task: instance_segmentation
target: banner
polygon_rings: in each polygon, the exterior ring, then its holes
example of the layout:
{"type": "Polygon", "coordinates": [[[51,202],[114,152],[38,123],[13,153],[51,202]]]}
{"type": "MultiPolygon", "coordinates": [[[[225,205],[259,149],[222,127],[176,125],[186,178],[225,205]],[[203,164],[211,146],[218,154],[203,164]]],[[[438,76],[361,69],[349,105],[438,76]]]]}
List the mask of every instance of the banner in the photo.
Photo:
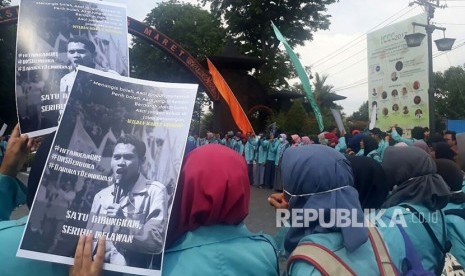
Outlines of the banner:
{"type": "Polygon", "coordinates": [[[294,53],[292,49],[284,37],[272,21],[271,23],[274,31],[277,38],[285,47],[287,52],[303,86],[304,90],[311,105],[313,111],[315,115],[320,131],[324,131],[324,126],[322,116],[311,89],[311,85],[309,79],[305,70],[299,60],[298,56],[294,53]]]}
{"type": "MultiPolygon", "coordinates": [[[[387,130],[395,124],[404,129],[405,135],[409,137],[411,129],[416,126],[425,127],[429,125],[428,74],[428,56],[427,41],[426,36],[420,46],[409,48],[406,43],[405,35],[414,33],[412,22],[426,24],[427,20],[425,13],[416,16],[373,32],[368,34],[367,38],[368,58],[368,92],[370,116],[374,105],[378,108],[376,126],[382,130],[387,130]]],[[[425,28],[416,26],[415,32],[425,33],[425,28]]]]}
{"type": "Polygon", "coordinates": [[[104,269],[139,275],[161,275],[161,267],[169,214],[179,175],[194,106],[198,85],[161,83],[132,79],[80,66],[66,107],[50,151],[40,181],[36,197],[30,212],[29,220],[18,250],[17,256],[72,265],[75,250],[79,235],[92,233],[94,237],[94,247],[99,236],[105,235],[107,240],[104,269]],[[156,137],[153,144],[149,137],[156,137]]]}
{"type": "Polygon", "coordinates": [[[332,114],[334,119],[335,119],[336,124],[341,134],[342,133],[346,133],[346,131],[343,123],[341,114],[340,114],[339,110],[333,109],[331,108],[330,110],[332,114]]]}
{"type": "Polygon", "coordinates": [[[375,103],[372,107],[372,111],[370,119],[369,130],[371,130],[375,128],[377,119],[378,117],[377,112],[378,108],[377,110],[377,106],[375,103]]]}
{"type": "Polygon", "coordinates": [[[39,1],[21,1],[18,23],[16,59],[16,103],[21,133],[26,133],[31,137],[43,135],[55,131],[72,87],[78,66],[82,65],[124,76],[128,76],[129,70],[126,7],[120,4],[110,3],[99,1],[92,2],[79,0],[43,0],[39,1]]]}
{"type": "Polygon", "coordinates": [[[250,122],[234,94],[224,79],[216,68],[209,59],[207,59],[208,67],[214,83],[223,98],[229,107],[234,121],[243,134],[250,133],[254,133],[253,129],[250,122]]]}

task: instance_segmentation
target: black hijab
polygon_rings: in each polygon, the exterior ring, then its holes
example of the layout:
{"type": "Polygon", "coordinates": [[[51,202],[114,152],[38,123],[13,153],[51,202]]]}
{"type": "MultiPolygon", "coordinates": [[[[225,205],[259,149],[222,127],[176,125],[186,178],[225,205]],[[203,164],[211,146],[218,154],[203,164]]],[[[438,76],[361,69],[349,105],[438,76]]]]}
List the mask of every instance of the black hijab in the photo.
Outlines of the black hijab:
{"type": "Polygon", "coordinates": [[[450,199],[450,203],[461,204],[465,203],[465,193],[462,192],[463,176],[462,172],[455,162],[447,159],[437,159],[436,162],[438,173],[444,180],[450,188],[452,194],[450,199]]]}
{"type": "Polygon", "coordinates": [[[364,156],[368,156],[367,155],[374,150],[378,149],[378,143],[373,137],[367,136],[362,139],[362,140],[364,144],[364,156]]]}
{"type": "Polygon", "coordinates": [[[433,148],[435,152],[435,158],[438,159],[448,159],[453,161],[454,159],[454,153],[451,149],[449,145],[445,142],[440,142],[433,145],[433,148]]]}
{"type": "Polygon", "coordinates": [[[351,164],[355,182],[354,186],[358,192],[361,205],[363,209],[379,209],[384,202],[388,194],[389,188],[386,182],[386,178],[385,173],[379,162],[375,161],[374,159],[363,156],[348,156],[347,158],[351,164]]]}
{"type": "Polygon", "coordinates": [[[450,193],[450,189],[439,174],[438,175],[436,165],[432,158],[424,151],[416,147],[389,147],[385,150],[382,166],[386,174],[390,178],[393,190],[383,206],[387,208],[403,203],[421,204],[431,210],[438,210],[444,208],[449,201],[450,193]]]}
{"type": "Polygon", "coordinates": [[[360,143],[364,137],[367,137],[367,135],[363,134],[358,134],[354,136],[348,141],[347,142],[348,147],[351,148],[354,153],[358,153],[360,150],[360,143]]]}

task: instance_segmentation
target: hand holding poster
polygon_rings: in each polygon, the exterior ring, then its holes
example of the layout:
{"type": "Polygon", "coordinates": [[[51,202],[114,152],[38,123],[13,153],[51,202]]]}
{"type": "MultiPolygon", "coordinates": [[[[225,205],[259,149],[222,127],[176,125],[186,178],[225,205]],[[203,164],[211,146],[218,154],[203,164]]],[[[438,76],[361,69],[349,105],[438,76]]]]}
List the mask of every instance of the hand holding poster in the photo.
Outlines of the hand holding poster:
{"type": "Polygon", "coordinates": [[[43,0],[39,1],[22,1],[20,7],[17,38],[16,75],[16,102],[21,133],[28,133],[30,137],[39,136],[55,131],[73,84],[77,67],[81,65],[121,75],[128,76],[127,20],[125,7],[119,4],[109,3],[98,1],[93,2],[70,0],[43,0]]]}
{"type": "Polygon", "coordinates": [[[144,275],[160,275],[161,265],[170,207],[180,169],[198,85],[188,84],[166,84],[125,78],[81,66],[77,72],[75,82],[48,157],[26,229],[17,256],[62,263],[71,264],[79,235],[92,233],[96,241],[102,234],[106,236],[106,256],[104,269],[144,275]]]}

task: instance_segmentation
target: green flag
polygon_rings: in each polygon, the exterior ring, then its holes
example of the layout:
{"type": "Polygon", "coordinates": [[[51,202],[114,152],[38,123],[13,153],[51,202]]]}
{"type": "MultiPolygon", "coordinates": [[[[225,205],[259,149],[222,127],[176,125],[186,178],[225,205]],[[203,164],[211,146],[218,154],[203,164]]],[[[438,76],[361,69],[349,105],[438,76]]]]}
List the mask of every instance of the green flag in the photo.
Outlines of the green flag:
{"type": "Polygon", "coordinates": [[[308,77],[304,69],[297,56],[289,45],[286,40],[276,26],[271,22],[273,29],[278,40],[283,43],[294,67],[296,70],[300,80],[301,80],[304,90],[310,103],[316,117],[319,127],[320,131],[323,131],[324,129],[323,121],[321,113],[313,95],[310,82],[308,77]]]}

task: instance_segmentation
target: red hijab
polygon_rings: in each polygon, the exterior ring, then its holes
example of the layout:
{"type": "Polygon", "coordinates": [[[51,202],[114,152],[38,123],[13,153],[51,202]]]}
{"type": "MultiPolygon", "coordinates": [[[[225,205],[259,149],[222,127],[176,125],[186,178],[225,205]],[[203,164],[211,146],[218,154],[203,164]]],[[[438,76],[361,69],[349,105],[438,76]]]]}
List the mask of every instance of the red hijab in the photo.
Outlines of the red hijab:
{"type": "Polygon", "coordinates": [[[193,231],[199,227],[220,224],[236,225],[243,221],[248,214],[250,195],[250,189],[247,168],[244,158],[231,149],[221,145],[210,144],[198,148],[189,153],[182,167],[171,215],[167,239],[167,247],[188,231],[193,231]]]}

